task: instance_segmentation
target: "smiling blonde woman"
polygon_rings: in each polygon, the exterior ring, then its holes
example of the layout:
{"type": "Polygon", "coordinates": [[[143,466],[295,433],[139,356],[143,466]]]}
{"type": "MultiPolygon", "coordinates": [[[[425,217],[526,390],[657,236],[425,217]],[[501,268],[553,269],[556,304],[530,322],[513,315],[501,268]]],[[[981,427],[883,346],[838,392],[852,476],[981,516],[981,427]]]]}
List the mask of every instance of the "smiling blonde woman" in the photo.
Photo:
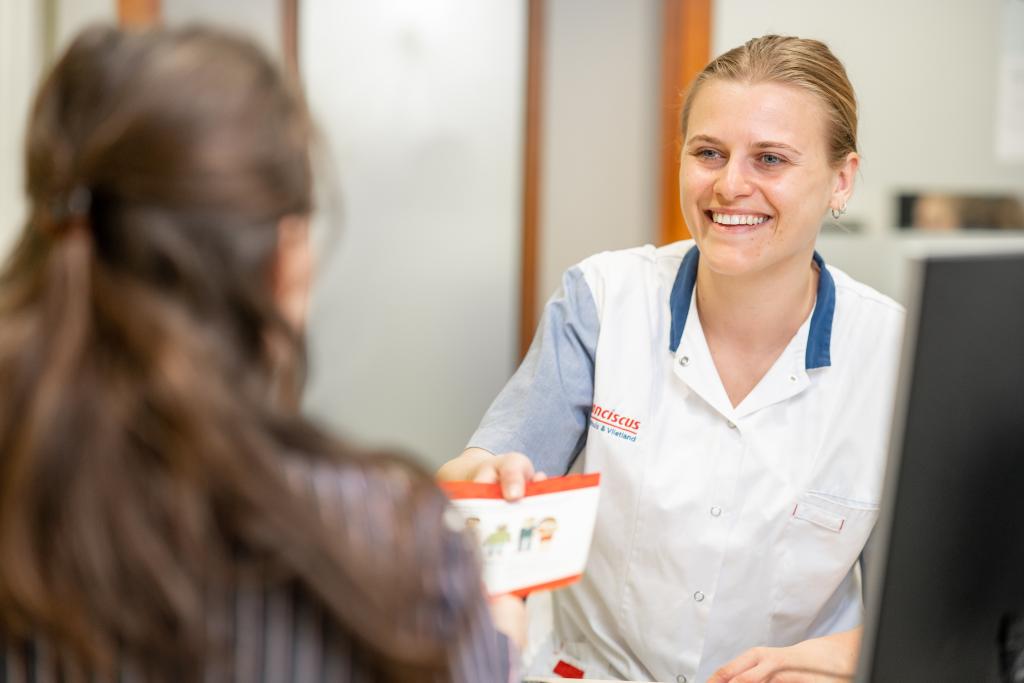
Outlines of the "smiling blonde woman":
{"type": "Polygon", "coordinates": [[[553,643],[533,666],[537,674],[574,670],[594,678],[723,683],[800,680],[800,668],[851,673],[860,644],[861,594],[858,563],[877,516],[903,318],[901,306],[825,263],[814,249],[822,219],[845,211],[858,170],[856,98],[842,65],[822,42],[766,35],[719,56],[698,76],[684,103],[679,199],[694,240],[595,255],[565,273],[562,290],[549,301],[528,357],[488,411],[465,452],[441,468],[440,479],[500,480],[508,499],[520,496],[524,481],[546,474],[601,470],[604,484],[590,560],[583,581],[554,595],[553,643]],[[628,420],[632,429],[601,430],[594,405],[628,420]]]}

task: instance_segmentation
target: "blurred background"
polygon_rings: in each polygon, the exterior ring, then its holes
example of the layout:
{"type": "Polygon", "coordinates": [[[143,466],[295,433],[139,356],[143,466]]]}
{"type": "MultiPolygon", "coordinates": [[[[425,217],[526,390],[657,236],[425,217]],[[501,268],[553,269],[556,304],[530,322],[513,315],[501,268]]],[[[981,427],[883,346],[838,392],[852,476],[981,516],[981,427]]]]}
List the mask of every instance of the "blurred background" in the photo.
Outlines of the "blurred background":
{"type": "Polygon", "coordinates": [[[316,228],[320,264],[309,333],[311,368],[304,409],[338,431],[371,441],[397,444],[431,467],[457,454],[524,351],[543,301],[554,291],[563,270],[593,252],[686,237],[676,195],[678,106],[685,85],[712,56],[768,31],[827,41],[846,66],[860,99],[861,175],[847,215],[824,223],[819,247],[826,260],[899,300],[906,300],[906,255],[923,250],[1024,249],[1024,0],[865,0],[855,3],[810,0],[309,0],[0,0],[0,253],[6,253],[24,221],[21,145],[30,99],[40,76],[78,30],[95,21],[134,25],[212,22],[253,36],[303,80],[319,129],[320,210],[316,228]]]}

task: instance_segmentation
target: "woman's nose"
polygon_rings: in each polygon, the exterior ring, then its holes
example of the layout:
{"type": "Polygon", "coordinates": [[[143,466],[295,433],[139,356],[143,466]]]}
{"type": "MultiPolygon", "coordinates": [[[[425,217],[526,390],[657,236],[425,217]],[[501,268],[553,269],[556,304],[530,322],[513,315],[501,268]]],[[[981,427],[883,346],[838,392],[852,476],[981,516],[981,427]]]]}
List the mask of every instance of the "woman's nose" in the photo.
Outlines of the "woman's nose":
{"type": "Polygon", "coordinates": [[[730,200],[748,195],[752,192],[752,186],[742,162],[732,157],[720,169],[714,185],[715,193],[725,200],[730,200]]]}

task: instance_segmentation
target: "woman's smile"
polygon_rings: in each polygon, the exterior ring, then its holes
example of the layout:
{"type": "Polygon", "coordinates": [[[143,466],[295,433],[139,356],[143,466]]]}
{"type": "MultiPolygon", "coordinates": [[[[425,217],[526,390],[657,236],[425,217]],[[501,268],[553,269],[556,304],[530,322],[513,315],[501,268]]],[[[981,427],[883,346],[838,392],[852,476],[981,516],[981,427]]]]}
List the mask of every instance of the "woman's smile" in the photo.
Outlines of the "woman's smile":
{"type": "Polygon", "coordinates": [[[715,209],[709,209],[704,212],[705,216],[712,224],[714,228],[726,234],[733,235],[746,235],[764,229],[772,227],[772,217],[763,213],[751,211],[715,209]]]}

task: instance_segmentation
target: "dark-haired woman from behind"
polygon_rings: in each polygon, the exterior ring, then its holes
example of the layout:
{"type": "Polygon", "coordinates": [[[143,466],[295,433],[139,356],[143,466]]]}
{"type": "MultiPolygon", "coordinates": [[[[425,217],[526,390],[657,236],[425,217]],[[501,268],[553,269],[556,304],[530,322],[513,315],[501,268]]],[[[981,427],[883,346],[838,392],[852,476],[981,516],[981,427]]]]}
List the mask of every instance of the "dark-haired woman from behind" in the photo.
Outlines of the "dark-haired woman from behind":
{"type": "Polygon", "coordinates": [[[0,278],[0,646],[0,681],[496,681],[510,677],[510,642],[493,629],[473,552],[464,537],[445,525],[446,501],[428,476],[394,455],[357,452],[320,432],[293,410],[303,363],[299,339],[310,275],[306,220],[311,208],[310,124],[301,97],[259,50],[244,40],[199,28],[131,34],[98,27],[80,35],[40,87],[27,134],[27,187],[32,215],[0,278]]]}

